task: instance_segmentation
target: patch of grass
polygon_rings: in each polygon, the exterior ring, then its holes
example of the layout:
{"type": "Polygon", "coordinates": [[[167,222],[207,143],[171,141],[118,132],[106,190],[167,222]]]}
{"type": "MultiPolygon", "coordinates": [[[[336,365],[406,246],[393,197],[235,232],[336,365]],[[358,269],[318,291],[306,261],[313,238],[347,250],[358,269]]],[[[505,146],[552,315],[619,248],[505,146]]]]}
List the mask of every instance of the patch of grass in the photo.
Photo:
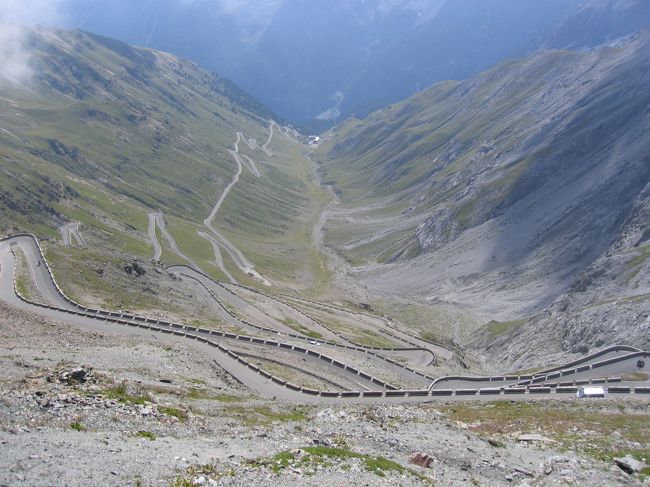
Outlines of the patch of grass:
{"type": "Polygon", "coordinates": [[[602,461],[610,462],[613,458],[627,454],[640,458],[650,458],[650,452],[647,448],[647,439],[650,435],[650,413],[646,410],[629,411],[605,409],[599,403],[591,402],[572,403],[554,402],[538,402],[530,403],[503,401],[495,401],[483,405],[459,404],[448,406],[441,409],[453,420],[472,425],[469,429],[480,435],[492,438],[507,437],[522,431],[536,431],[560,443],[560,449],[576,451],[602,461]],[[631,448],[630,444],[638,444],[639,448],[631,448]]]}
{"type": "Polygon", "coordinates": [[[149,395],[140,393],[133,394],[128,391],[128,387],[126,381],[123,382],[103,390],[102,393],[106,398],[118,400],[119,402],[143,405],[147,402],[153,402],[151,397],[149,395]]]}
{"type": "Polygon", "coordinates": [[[291,451],[284,451],[277,454],[269,460],[260,459],[254,462],[257,466],[266,465],[270,465],[272,470],[276,473],[289,466],[296,467],[307,467],[315,465],[330,465],[332,459],[342,460],[349,459],[360,459],[366,470],[375,474],[380,477],[384,477],[386,472],[396,472],[399,474],[407,473],[414,476],[427,483],[431,483],[430,479],[410,469],[408,469],[398,463],[381,456],[373,456],[355,452],[346,448],[319,446],[301,448],[305,452],[304,456],[298,457],[291,451]]]}
{"type": "Polygon", "coordinates": [[[186,411],[177,408],[165,406],[161,406],[163,407],[158,407],[158,411],[169,416],[177,418],[181,421],[185,421],[188,419],[188,415],[186,411]]]}
{"type": "Polygon", "coordinates": [[[187,392],[186,397],[193,400],[209,399],[209,395],[208,395],[206,390],[198,388],[190,388],[187,392]]]}
{"type": "Polygon", "coordinates": [[[16,289],[19,294],[25,298],[29,300],[31,300],[31,299],[27,282],[26,278],[22,276],[17,276],[15,281],[16,283],[16,289]]]}
{"type": "Polygon", "coordinates": [[[383,477],[386,471],[394,471],[400,474],[404,473],[406,469],[401,465],[393,461],[387,459],[383,457],[373,457],[366,456],[364,459],[365,468],[369,471],[374,473],[379,476],[383,477]]]}
{"type": "Polygon", "coordinates": [[[206,464],[189,466],[185,471],[184,475],[176,478],[170,485],[170,487],[194,487],[193,479],[198,476],[204,476],[213,479],[218,479],[224,476],[234,476],[234,472],[231,468],[223,472],[218,471],[216,465],[210,463],[206,464]]]}
{"type": "Polygon", "coordinates": [[[185,394],[185,398],[192,400],[214,400],[225,403],[233,403],[242,401],[243,397],[225,394],[211,394],[207,389],[203,388],[190,388],[185,394]]]}
{"type": "Polygon", "coordinates": [[[488,327],[490,335],[490,339],[492,339],[505,334],[510,330],[517,327],[521,326],[526,323],[529,319],[525,318],[523,319],[515,320],[504,322],[499,322],[493,321],[488,323],[488,327]]]}
{"type": "Polygon", "coordinates": [[[242,423],[248,426],[268,426],[277,422],[304,421],[308,420],[307,411],[301,407],[292,407],[284,411],[277,411],[267,406],[256,406],[251,408],[242,406],[228,406],[226,410],[242,423]]]}
{"type": "Polygon", "coordinates": [[[649,373],[641,372],[637,371],[637,372],[630,373],[623,376],[622,375],[622,380],[625,381],[646,381],[650,379],[650,375],[649,373]]]}
{"type": "Polygon", "coordinates": [[[640,253],[628,262],[628,266],[632,268],[636,267],[644,263],[650,256],[650,244],[640,246],[635,250],[640,253]]]}
{"type": "Polygon", "coordinates": [[[296,322],[295,320],[289,318],[282,320],[282,323],[296,331],[301,334],[313,338],[318,339],[322,339],[324,338],[322,334],[316,331],[310,329],[296,322]]]}
{"type": "Polygon", "coordinates": [[[440,343],[441,341],[437,334],[433,332],[429,331],[422,331],[420,334],[420,338],[421,338],[430,342],[436,343],[440,343]]]}
{"type": "Polygon", "coordinates": [[[145,438],[151,441],[154,441],[156,438],[156,436],[151,432],[145,430],[141,430],[141,431],[136,432],[136,436],[143,438],[145,438]]]}
{"type": "Polygon", "coordinates": [[[86,429],[81,423],[77,422],[74,422],[70,424],[70,428],[74,430],[79,432],[83,432],[87,430],[86,429]]]}

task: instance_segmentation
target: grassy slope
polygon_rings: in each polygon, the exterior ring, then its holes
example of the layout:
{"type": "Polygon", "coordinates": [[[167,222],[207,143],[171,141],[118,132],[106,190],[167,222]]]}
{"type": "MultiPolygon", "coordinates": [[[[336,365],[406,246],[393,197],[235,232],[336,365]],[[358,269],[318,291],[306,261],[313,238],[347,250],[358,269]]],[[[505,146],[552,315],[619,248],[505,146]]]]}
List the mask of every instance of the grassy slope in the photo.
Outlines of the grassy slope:
{"type": "MultiPolygon", "coordinates": [[[[36,71],[28,89],[0,83],[0,154],[0,232],[30,231],[49,240],[48,250],[60,265],[56,270],[68,274],[64,263],[71,258],[88,271],[106,254],[115,265],[132,258],[149,259],[152,251],[147,234],[147,211],[161,209],[179,246],[217,278],[224,277],[213,264],[212,245],[195,235],[218,197],[235,173],[236,166],[228,151],[233,147],[238,130],[263,143],[268,136],[267,118],[273,115],[230,84],[188,62],[163,53],[135,48],[78,31],[57,31],[40,28],[29,33],[29,45],[36,71]],[[83,251],[60,248],[57,226],[66,221],[82,221],[82,231],[91,249],[83,251]]],[[[279,155],[263,162],[260,149],[252,154],[264,176],[259,179],[245,175],[221,209],[217,226],[236,221],[225,232],[263,272],[269,272],[274,279],[290,281],[299,272],[307,287],[319,280],[319,255],[309,250],[306,228],[314,216],[320,196],[308,173],[309,163],[303,156],[301,146],[292,147],[276,138],[270,148],[279,155]],[[252,214],[258,224],[250,226],[252,214]]],[[[83,281],[83,292],[98,295],[111,291],[109,286],[90,279],[83,281]]],[[[160,236],[164,261],[180,263],[160,236]]]]}
{"type": "Polygon", "coordinates": [[[440,83],[408,100],[376,112],[363,120],[351,119],[328,133],[316,156],[324,183],[333,185],[345,209],[363,223],[351,225],[344,218],[326,225],[326,242],[336,247],[351,263],[386,262],[399,255],[410,257],[420,252],[416,229],[426,216],[445,210],[436,239],[447,241],[494,216],[512,196],[512,192],[535,164],[557,157],[567,158],[567,154],[550,154],[555,148],[544,145],[553,137],[543,132],[551,121],[570,119],[580,111],[572,105],[587,92],[581,83],[589,84],[602,75],[598,70],[611,61],[612,51],[605,50],[595,54],[560,52],[544,53],[522,61],[508,62],[467,81],[440,83]],[[378,226],[363,220],[399,218],[413,217],[412,223],[369,243],[344,247],[348,243],[377,233],[378,226]]]}

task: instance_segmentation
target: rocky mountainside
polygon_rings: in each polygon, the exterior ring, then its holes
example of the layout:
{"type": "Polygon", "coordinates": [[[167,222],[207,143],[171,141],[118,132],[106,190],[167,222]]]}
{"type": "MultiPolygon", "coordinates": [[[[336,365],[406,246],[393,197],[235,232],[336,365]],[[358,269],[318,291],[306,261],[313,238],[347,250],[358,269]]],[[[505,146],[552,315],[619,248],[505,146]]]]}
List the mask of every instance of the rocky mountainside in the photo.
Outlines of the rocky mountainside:
{"type": "Polygon", "coordinates": [[[591,0],[581,4],[573,13],[562,21],[553,29],[545,34],[544,39],[539,43],[546,48],[567,48],[574,49],[587,48],[613,41],[650,25],[650,6],[647,2],[635,0],[591,0]]]}
{"type": "Polygon", "coordinates": [[[316,133],[351,115],[365,116],[374,110],[412,95],[438,81],[450,79],[464,79],[507,59],[526,56],[542,47],[561,48],[590,48],[650,25],[648,6],[646,0],[546,0],[521,0],[513,3],[507,0],[357,0],[353,1],[281,0],[252,1],[196,0],[189,2],[177,0],[131,2],[125,1],[65,0],[57,4],[61,13],[56,25],[82,28],[138,45],[152,47],[194,60],[232,79],[284,118],[316,133]]]}
{"type": "Polygon", "coordinates": [[[488,320],[507,322],[488,325],[482,336],[487,341],[508,330],[512,332],[502,343],[513,348],[512,362],[526,359],[513,335],[521,322],[512,320],[537,314],[568,292],[530,327],[524,329],[537,334],[555,310],[562,316],[552,319],[564,338],[555,340],[559,353],[613,341],[648,345],[643,314],[624,312],[623,302],[635,308],[647,306],[648,280],[648,220],[644,216],[648,202],[650,105],[648,82],[650,36],[646,33],[592,52],[546,51],[521,61],[508,62],[464,82],[441,83],[403,103],[380,110],[364,120],[351,120],[328,133],[317,152],[324,184],[331,184],[339,197],[324,228],[325,242],[346,258],[364,284],[387,295],[415,295],[431,303],[454,303],[471,308],[488,320]],[[620,317],[614,327],[611,316],[596,323],[583,315],[570,317],[568,310],[588,309],[607,301],[620,317]]]}
{"type": "Polygon", "coordinates": [[[0,303],[0,362],[5,373],[0,381],[0,440],[4,449],[0,459],[0,483],[13,486],[55,485],[84,486],[90,485],[233,486],[319,486],[362,485],[384,486],[479,485],[504,486],[528,482],[544,487],[563,483],[625,486],[636,480],[614,465],[612,458],[629,453],[644,455],[641,443],[650,430],[647,402],[642,399],[618,399],[577,404],[564,401],[480,403],[449,402],[398,404],[354,404],[302,405],[257,397],[198,351],[149,337],[131,337],[84,330],[19,311],[0,303]],[[536,432],[533,448],[522,433],[536,432]],[[426,462],[408,463],[419,451],[426,462]]]}

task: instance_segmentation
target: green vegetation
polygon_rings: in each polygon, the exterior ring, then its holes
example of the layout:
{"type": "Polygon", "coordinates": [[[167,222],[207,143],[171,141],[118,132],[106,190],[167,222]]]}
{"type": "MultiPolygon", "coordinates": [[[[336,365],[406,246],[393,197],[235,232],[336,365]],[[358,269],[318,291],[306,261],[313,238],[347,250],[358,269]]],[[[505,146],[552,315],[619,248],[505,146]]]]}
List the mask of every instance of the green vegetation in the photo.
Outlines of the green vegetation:
{"type": "Polygon", "coordinates": [[[156,437],[153,433],[145,430],[141,430],[141,431],[136,432],[136,436],[147,439],[151,441],[155,441],[156,437]]]}
{"type": "Polygon", "coordinates": [[[314,330],[312,330],[298,323],[292,319],[288,318],[283,320],[282,319],[282,323],[291,328],[302,335],[317,339],[322,339],[324,338],[322,334],[314,330]]]}
{"type": "Polygon", "coordinates": [[[188,419],[188,415],[186,411],[177,408],[166,406],[159,406],[158,411],[169,416],[177,418],[181,421],[185,421],[188,419]]]}
{"type": "Polygon", "coordinates": [[[193,400],[214,400],[225,403],[233,403],[242,401],[246,398],[242,396],[236,396],[224,394],[215,394],[211,393],[208,389],[204,388],[193,387],[188,390],[184,395],[186,399],[193,400]]]}
{"type": "Polygon", "coordinates": [[[31,300],[31,297],[29,291],[28,282],[26,278],[22,276],[17,276],[16,279],[16,290],[20,295],[29,300],[31,300]]]}
{"type": "Polygon", "coordinates": [[[253,360],[254,364],[275,376],[283,379],[294,384],[313,389],[322,390],[327,390],[332,388],[332,384],[317,377],[285,364],[276,361],[254,358],[253,360]]]}
{"type": "Polygon", "coordinates": [[[628,265],[633,268],[637,267],[644,263],[646,260],[650,258],[650,244],[644,244],[635,249],[638,254],[634,258],[629,261],[628,265]]]}
{"type": "Polygon", "coordinates": [[[650,451],[647,447],[647,439],[650,434],[650,415],[644,407],[630,409],[622,407],[614,411],[598,403],[587,403],[539,402],[529,403],[509,401],[495,401],[483,405],[467,404],[457,404],[441,408],[452,420],[470,424],[470,430],[492,439],[507,438],[512,434],[528,431],[536,431],[558,442],[562,450],[573,450],[605,462],[611,462],[614,458],[629,454],[637,458],[650,458],[650,451]]]}
{"type": "Polygon", "coordinates": [[[148,286],[142,285],[139,280],[127,274],[124,270],[124,264],[134,261],[133,259],[88,248],[84,249],[47,245],[45,251],[46,256],[54,274],[65,294],[77,302],[86,303],[101,303],[100,307],[107,309],[128,309],[133,310],[156,309],[179,313],[179,309],[165,296],[156,295],[148,286]]]}
{"type": "MultiPolygon", "coordinates": [[[[367,471],[371,472],[380,477],[385,477],[388,472],[404,475],[408,475],[418,479],[425,485],[434,485],[431,479],[411,469],[405,467],[396,462],[380,456],[374,456],[355,452],[343,447],[333,447],[317,446],[279,452],[271,457],[264,457],[246,461],[247,467],[258,468],[267,468],[277,476],[287,469],[301,468],[306,476],[313,475],[318,467],[334,466],[334,462],[340,462],[339,468],[345,471],[351,467],[350,461],[359,461],[367,471]]],[[[236,475],[232,467],[222,471],[213,464],[189,466],[182,476],[177,477],[170,485],[170,487],[188,487],[193,485],[192,480],[198,476],[203,476],[215,480],[236,475]]]]}
{"type": "Polygon", "coordinates": [[[529,320],[526,318],[522,319],[503,322],[499,322],[493,321],[487,324],[489,331],[490,335],[490,339],[492,339],[505,334],[512,329],[519,327],[525,324],[529,320]]]}
{"type": "Polygon", "coordinates": [[[227,414],[238,420],[243,424],[247,426],[269,426],[275,422],[282,422],[305,421],[309,418],[306,408],[295,406],[287,406],[287,410],[281,411],[277,411],[267,406],[256,406],[252,407],[238,406],[226,406],[225,410],[227,414]]]}
{"type": "MultiPolygon", "coordinates": [[[[575,58],[548,53],[535,59],[546,69],[545,76],[539,76],[527,61],[501,65],[464,82],[442,82],[404,101],[373,113],[361,120],[351,118],[330,130],[313,156],[323,183],[333,186],[340,202],[336,213],[345,217],[331,219],[325,226],[325,240],[353,266],[369,263],[407,260],[429,250],[422,245],[424,238],[432,236],[436,246],[454,238],[466,229],[477,226],[502,214],[525,195],[535,180],[535,168],[541,167],[549,161],[560,158],[566,148],[563,144],[552,144],[548,137],[532,137],[540,129],[532,114],[532,103],[547,90],[547,83],[576,62],[575,58]],[[504,85],[504,73],[509,76],[516,72],[528,80],[524,85],[504,85]],[[436,224],[429,232],[419,225],[432,217],[436,224]],[[462,104],[458,99],[462,90],[462,104]]],[[[585,113],[583,128],[601,107],[591,99],[590,116],[585,113]]],[[[571,141],[575,127],[569,127],[563,137],[571,141]]],[[[576,86],[582,81],[579,76],[568,81],[576,86]]],[[[632,266],[647,258],[647,254],[634,260],[632,266]]]]}
{"type": "Polygon", "coordinates": [[[103,390],[102,393],[105,397],[116,400],[123,403],[129,403],[143,405],[147,402],[153,402],[151,397],[147,394],[138,392],[134,393],[129,393],[126,381],[123,382],[103,390]]]}
{"type": "Polygon", "coordinates": [[[622,376],[622,380],[625,381],[645,381],[650,380],[650,373],[640,372],[636,372],[630,373],[622,376]]]}
{"type": "Polygon", "coordinates": [[[193,479],[199,476],[207,476],[213,479],[218,479],[224,476],[229,476],[233,471],[228,471],[224,473],[218,471],[216,465],[212,464],[205,464],[201,465],[194,465],[187,468],[185,472],[185,475],[177,477],[170,485],[170,487],[195,487],[193,479]]]}
{"type": "Polygon", "coordinates": [[[77,422],[74,422],[70,424],[70,428],[74,430],[79,432],[83,432],[87,430],[86,429],[81,423],[77,422]]]}
{"type": "Polygon", "coordinates": [[[191,388],[187,391],[186,395],[188,399],[195,400],[209,399],[210,397],[207,390],[200,388],[191,388]]]}
{"type": "Polygon", "coordinates": [[[253,466],[260,466],[269,465],[273,472],[278,473],[287,468],[305,468],[314,467],[318,465],[327,466],[334,460],[342,461],[352,459],[359,459],[363,464],[365,469],[381,477],[385,476],[387,472],[395,472],[399,474],[408,474],[414,476],[427,483],[432,485],[430,479],[402,466],[398,463],[380,456],[372,456],[355,452],[346,448],[317,446],[307,447],[293,451],[283,451],[268,459],[259,459],[253,462],[253,466]]]}
{"type": "Polygon", "coordinates": [[[312,318],[326,325],[327,327],[336,331],[354,343],[368,347],[387,348],[392,348],[400,346],[387,337],[359,325],[343,312],[331,311],[326,309],[322,309],[316,305],[300,301],[293,301],[292,305],[299,309],[312,318]]]}
{"type": "Polygon", "coordinates": [[[19,295],[32,302],[43,302],[44,300],[35,284],[33,283],[27,259],[20,247],[16,247],[14,250],[16,257],[15,284],[16,290],[19,295]]]}
{"type": "Polygon", "coordinates": [[[423,331],[421,332],[420,333],[420,338],[421,338],[430,342],[436,343],[440,343],[441,341],[439,337],[435,332],[427,331],[423,331]]]}
{"type": "MultiPolygon", "coordinates": [[[[116,272],[124,261],[151,259],[152,249],[147,233],[147,212],[159,208],[180,248],[216,280],[226,278],[215,265],[211,243],[197,235],[216,200],[235,174],[236,164],[230,153],[239,130],[260,144],[268,138],[268,122],[258,117],[272,115],[228,82],[200,69],[195,63],[112,42],[78,31],[34,31],[34,45],[43,46],[33,53],[33,61],[43,75],[30,92],[3,84],[4,97],[0,101],[0,122],[13,130],[0,133],[0,192],[5,199],[0,212],[0,233],[28,231],[49,240],[48,257],[52,258],[57,276],[72,298],[116,308],[173,310],[171,302],[141,288],[139,293],[116,272]],[[88,248],[61,248],[55,221],[80,221],[88,248]],[[121,79],[119,84],[104,76],[108,71],[121,79]],[[103,279],[100,271],[109,272],[110,278],[103,279]]],[[[247,168],[219,211],[215,225],[253,262],[261,273],[277,281],[295,283],[304,289],[323,289],[330,280],[324,256],[311,245],[311,229],[330,196],[314,182],[311,163],[304,155],[304,146],[288,140],[276,130],[270,148],[275,155],[271,157],[240,143],[240,151],[254,159],[262,177],[256,178],[247,168]]],[[[160,231],[156,232],[163,251],[161,258],[166,264],[187,263],[173,253],[160,231]]],[[[225,264],[242,282],[258,285],[237,270],[226,254],[225,264]]]]}
{"type": "Polygon", "coordinates": [[[238,396],[228,395],[224,394],[220,394],[220,395],[213,396],[213,400],[214,399],[220,402],[226,403],[230,403],[239,402],[243,400],[243,398],[238,396]]]}

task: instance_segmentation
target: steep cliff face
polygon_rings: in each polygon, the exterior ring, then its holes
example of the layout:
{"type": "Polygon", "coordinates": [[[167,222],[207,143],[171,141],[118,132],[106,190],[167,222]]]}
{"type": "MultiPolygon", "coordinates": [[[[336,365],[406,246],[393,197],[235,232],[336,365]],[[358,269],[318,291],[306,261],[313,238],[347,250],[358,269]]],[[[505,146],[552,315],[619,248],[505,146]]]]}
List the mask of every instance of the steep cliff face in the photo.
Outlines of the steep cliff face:
{"type": "Polygon", "coordinates": [[[534,363],[547,364],[571,354],[582,354],[606,345],[617,344],[626,344],[646,350],[650,345],[650,183],[646,185],[636,199],[611,246],[583,271],[573,285],[545,310],[529,319],[520,321],[502,333],[494,333],[500,324],[492,323],[475,333],[470,342],[471,346],[481,353],[486,352],[486,364],[494,369],[502,368],[504,364],[509,364],[514,369],[527,367],[534,363]]]}
{"type": "MultiPolygon", "coordinates": [[[[614,288],[627,297],[643,293],[648,283],[628,281],[620,260],[631,266],[645,265],[643,243],[628,248],[624,235],[634,234],[637,242],[644,233],[643,216],[650,173],[650,89],[647,82],[650,65],[649,38],[647,33],[589,53],[545,52],[519,62],[507,63],[462,83],[443,83],[403,103],[378,112],[363,120],[352,120],[329,133],[318,152],[324,182],[334,185],[340,200],[325,227],[325,242],[347,259],[365,284],[388,295],[409,294],[434,302],[455,303],[482,313],[486,320],[505,320],[537,314],[567,292],[570,300],[579,299],[579,282],[608,279],[597,273],[600,264],[617,276],[614,288]]],[[[563,351],[575,348],[591,331],[561,324],[563,351]]],[[[588,345],[620,335],[622,329],[636,329],[628,317],[618,331],[600,339],[595,331],[588,345]]],[[[587,295],[592,296],[595,284],[588,285],[587,295]]]]}

